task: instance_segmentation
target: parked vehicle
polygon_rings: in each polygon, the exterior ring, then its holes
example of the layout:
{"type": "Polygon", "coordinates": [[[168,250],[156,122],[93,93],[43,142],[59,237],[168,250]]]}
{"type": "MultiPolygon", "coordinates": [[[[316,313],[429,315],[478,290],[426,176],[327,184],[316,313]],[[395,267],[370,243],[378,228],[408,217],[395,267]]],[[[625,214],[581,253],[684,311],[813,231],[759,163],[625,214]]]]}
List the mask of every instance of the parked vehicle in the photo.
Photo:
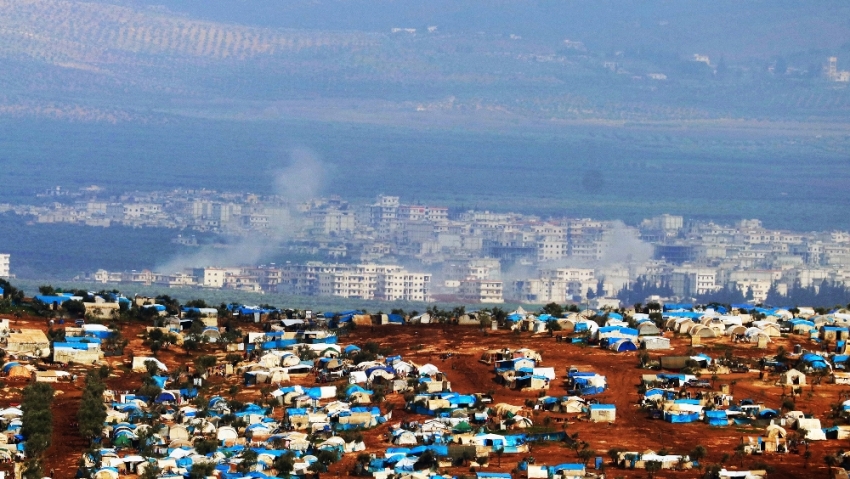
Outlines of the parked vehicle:
{"type": "Polygon", "coordinates": [[[700,379],[690,380],[685,383],[685,386],[689,387],[700,388],[711,388],[712,386],[710,380],[700,379]]]}

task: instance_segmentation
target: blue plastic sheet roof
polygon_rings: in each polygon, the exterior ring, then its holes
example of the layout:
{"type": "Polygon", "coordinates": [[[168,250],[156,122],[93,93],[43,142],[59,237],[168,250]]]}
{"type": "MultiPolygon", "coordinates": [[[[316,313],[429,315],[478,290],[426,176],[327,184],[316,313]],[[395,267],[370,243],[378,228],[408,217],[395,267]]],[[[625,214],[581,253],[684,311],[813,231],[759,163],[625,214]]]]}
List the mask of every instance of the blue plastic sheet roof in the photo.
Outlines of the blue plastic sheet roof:
{"type": "Polygon", "coordinates": [[[162,388],[165,387],[166,382],[169,378],[166,376],[153,376],[152,378],[155,383],[156,383],[158,387],[162,388]]]}
{"type": "Polygon", "coordinates": [[[586,467],[582,464],[574,463],[564,463],[566,464],[561,464],[554,466],[549,466],[548,469],[555,472],[565,470],[569,470],[574,471],[578,470],[582,470],[586,467]]]}
{"type": "Polygon", "coordinates": [[[663,311],[682,311],[680,310],[692,311],[694,306],[690,303],[668,303],[663,305],[663,311]]]}
{"type": "Polygon", "coordinates": [[[608,410],[615,409],[617,407],[613,404],[592,404],[589,406],[591,410],[600,409],[608,410]]]}
{"type": "Polygon", "coordinates": [[[61,304],[72,299],[70,296],[60,295],[37,295],[33,297],[36,300],[46,304],[55,304],[53,303],[61,304]]]}

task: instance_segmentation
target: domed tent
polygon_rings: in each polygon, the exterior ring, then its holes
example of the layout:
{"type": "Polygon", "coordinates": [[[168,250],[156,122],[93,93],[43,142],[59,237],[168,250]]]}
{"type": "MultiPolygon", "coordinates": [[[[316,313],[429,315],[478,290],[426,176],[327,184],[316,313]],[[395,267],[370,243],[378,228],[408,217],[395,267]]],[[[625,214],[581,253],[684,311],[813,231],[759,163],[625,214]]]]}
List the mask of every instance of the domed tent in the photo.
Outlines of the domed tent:
{"type": "Polygon", "coordinates": [[[202,335],[207,338],[210,343],[215,343],[219,341],[221,337],[219,329],[215,327],[208,327],[203,330],[202,335]]]}
{"type": "Polygon", "coordinates": [[[718,318],[704,318],[701,322],[702,325],[707,327],[715,331],[716,336],[722,336],[725,330],[725,326],[723,322],[718,318]]]}
{"type": "Polygon", "coordinates": [[[690,336],[694,337],[707,338],[713,338],[717,337],[717,331],[709,327],[699,324],[698,324],[691,327],[688,332],[690,336]]]}
{"type": "Polygon", "coordinates": [[[745,335],[747,328],[741,325],[734,324],[727,327],[725,331],[725,335],[732,337],[738,335],[745,335]]]}
{"type": "Polygon", "coordinates": [[[16,364],[8,369],[6,374],[8,378],[13,379],[19,379],[28,378],[32,375],[30,371],[26,366],[20,364],[16,364]]]}
{"type": "Polygon", "coordinates": [[[617,352],[634,351],[638,349],[635,343],[628,339],[621,339],[609,345],[609,349],[617,352]]]}
{"type": "Polygon", "coordinates": [[[771,337],[777,337],[781,336],[781,333],[779,327],[776,323],[765,321],[757,321],[752,323],[753,326],[757,327],[771,337]]]}
{"type": "Polygon", "coordinates": [[[238,433],[233,427],[229,426],[223,426],[218,429],[216,434],[216,438],[220,441],[229,440],[234,440],[238,438],[238,433]]]}
{"type": "Polygon", "coordinates": [[[759,343],[760,338],[764,338],[765,341],[770,342],[770,338],[769,335],[760,329],[755,327],[750,327],[745,331],[745,336],[748,341],[752,343],[759,343]]]}
{"type": "Polygon", "coordinates": [[[108,467],[110,468],[103,468],[94,473],[93,479],[119,479],[119,472],[117,468],[108,467]]]}
{"type": "Polygon", "coordinates": [[[177,424],[170,426],[168,436],[170,440],[188,440],[190,436],[187,428],[182,425],[177,424]]]}
{"type": "Polygon", "coordinates": [[[657,326],[651,321],[647,321],[638,325],[637,327],[640,336],[657,335],[661,334],[661,332],[657,326]]]}
{"type": "Polygon", "coordinates": [[[300,364],[300,359],[297,355],[293,354],[284,354],[280,360],[280,365],[283,367],[291,367],[300,364]]]}

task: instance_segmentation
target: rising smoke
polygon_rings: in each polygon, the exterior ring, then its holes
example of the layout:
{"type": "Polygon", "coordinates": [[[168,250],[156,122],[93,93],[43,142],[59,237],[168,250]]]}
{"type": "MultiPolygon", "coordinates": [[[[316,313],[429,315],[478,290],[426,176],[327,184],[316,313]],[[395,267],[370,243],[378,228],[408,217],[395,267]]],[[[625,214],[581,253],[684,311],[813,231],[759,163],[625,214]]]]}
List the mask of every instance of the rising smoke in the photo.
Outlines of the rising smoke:
{"type": "Polygon", "coordinates": [[[637,229],[626,225],[621,221],[615,221],[611,223],[611,228],[604,235],[602,258],[599,263],[601,267],[628,264],[641,264],[651,260],[653,253],[653,246],[641,240],[637,229]]]}
{"type": "Polygon", "coordinates": [[[258,212],[269,215],[269,226],[265,232],[252,232],[244,236],[235,236],[215,245],[202,246],[196,253],[178,256],[157,267],[155,271],[168,273],[182,271],[187,268],[214,266],[227,267],[258,264],[272,255],[279,246],[294,235],[303,225],[304,219],[297,211],[296,207],[299,203],[321,196],[326,180],[326,166],[313,151],[305,148],[299,148],[291,151],[285,165],[270,172],[273,184],[274,194],[280,199],[280,203],[258,212]]]}
{"type": "Polygon", "coordinates": [[[652,258],[653,247],[640,239],[639,232],[636,228],[628,226],[620,220],[609,222],[609,227],[603,235],[601,247],[601,258],[597,260],[590,260],[572,257],[568,257],[537,264],[536,267],[530,265],[516,264],[502,271],[501,279],[505,282],[530,279],[537,276],[537,270],[548,270],[562,268],[581,268],[594,269],[597,277],[605,278],[605,272],[620,268],[628,268],[643,264],[652,258]]]}

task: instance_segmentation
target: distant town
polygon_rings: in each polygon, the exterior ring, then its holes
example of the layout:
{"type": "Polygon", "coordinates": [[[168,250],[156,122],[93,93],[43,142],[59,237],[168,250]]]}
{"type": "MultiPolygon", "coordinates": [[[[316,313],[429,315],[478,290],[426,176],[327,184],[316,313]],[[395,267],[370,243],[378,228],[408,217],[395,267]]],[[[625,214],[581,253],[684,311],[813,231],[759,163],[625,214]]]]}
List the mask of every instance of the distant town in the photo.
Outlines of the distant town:
{"type": "MultiPolygon", "coordinates": [[[[248,239],[257,238],[290,252],[321,260],[280,264],[193,264],[175,271],[110,271],[94,268],[73,279],[99,283],[136,283],[174,287],[219,288],[244,291],[391,301],[449,301],[496,304],[507,301],[520,303],[583,302],[597,308],[644,300],[645,293],[655,291],[667,299],[704,299],[717,292],[739,293],[742,300],[760,303],[802,288],[816,292],[825,285],[844,289],[850,276],[850,234],[842,231],[804,232],[772,230],[753,219],[725,225],[667,214],[650,218],[633,228],[620,222],[580,218],[543,218],[531,215],[472,210],[454,212],[445,207],[406,203],[398,196],[378,196],[374,202],[356,205],[337,197],[315,199],[292,205],[280,197],[193,190],[125,194],[107,201],[98,199],[99,187],[90,187],[70,193],[58,188],[45,193],[58,201],[45,205],[0,205],[0,211],[32,216],[37,223],[74,223],[92,226],[168,227],[177,230],[173,241],[202,249],[193,232],[248,239]],[[643,287],[635,297],[624,298],[622,293],[638,283],[643,287]]],[[[9,255],[0,256],[0,277],[14,273],[9,255]]],[[[251,248],[238,242],[233,248],[251,248]]]]}

